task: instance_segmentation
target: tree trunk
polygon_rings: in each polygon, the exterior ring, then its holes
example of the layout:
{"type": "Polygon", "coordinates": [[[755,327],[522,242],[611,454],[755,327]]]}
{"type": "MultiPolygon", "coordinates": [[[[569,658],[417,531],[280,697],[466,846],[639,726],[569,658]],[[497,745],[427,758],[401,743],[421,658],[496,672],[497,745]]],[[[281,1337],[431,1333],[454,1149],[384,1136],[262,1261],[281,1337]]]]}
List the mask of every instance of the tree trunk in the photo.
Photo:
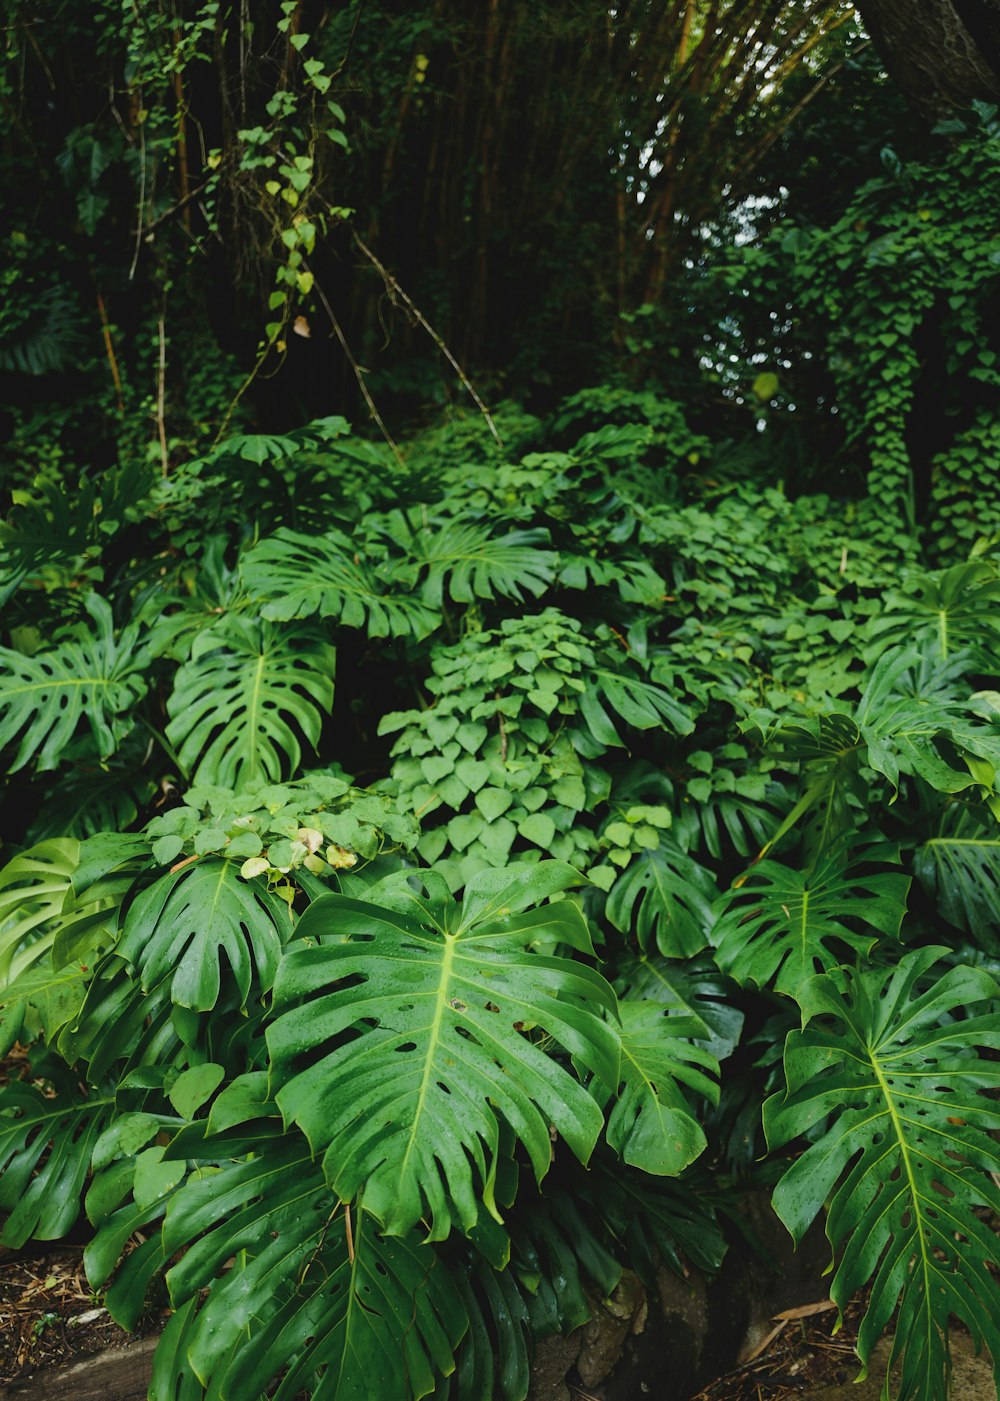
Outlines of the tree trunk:
{"type": "Polygon", "coordinates": [[[859,13],[889,72],[916,111],[928,121],[935,121],[957,108],[967,107],[975,100],[1000,100],[1000,0],[861,0],[855,0],[859,13]]]}

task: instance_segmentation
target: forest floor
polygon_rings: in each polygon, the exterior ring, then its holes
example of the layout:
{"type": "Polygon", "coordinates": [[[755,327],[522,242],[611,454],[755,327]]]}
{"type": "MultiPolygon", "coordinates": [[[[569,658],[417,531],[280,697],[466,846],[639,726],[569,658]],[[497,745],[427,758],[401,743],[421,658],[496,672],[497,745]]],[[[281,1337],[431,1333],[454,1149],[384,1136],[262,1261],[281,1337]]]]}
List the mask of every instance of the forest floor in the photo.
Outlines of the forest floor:
{"type": "MultiPolygon", "coordinates": [[[[22,1380],[95,1354],[127,1349],[136,1339],[112,1321],[84,1278],[81,1244],[59,1244],[12,1253],[0,1260],[0,1385],[22,1380]]],[[[690,1401],[789,1401],[806,1395],[818,1401],[863,1400],[880,1395],[881,1367],[873,1364],[871,1383],[860,1388],[853,1383],[859,1368],[853,1345],[864,1309],[863,1298],[849,1306],[842,1329],[833,1334],[836,1312],[829,1303],[804,1305],[779,1314],[751,1357],[698,1392],[690,1401]]],[[[965,1401],[989,1401],[994,1395],[988,1362],[973,1357],[968,1338],[957,1337],[955,1395],[965,1401]]],[[[154,1334],[165,1324],[166,1312],[147,1313],[138,1336],[154,1334]]],[[[571,1389],[578,1401],[601,1401],[601,1394],[571,1389]]],[[[39,1396],[44,1390],[43,1376],[39,1376],[39,1396]]]]}
{"type": "MultiPolygon", "coordinates": [[[[86,1280],[80,1244],[54,1243],[0,1255],[0,1384],[11,1382],[45,1369],[78,1360],[85,1356],[130,1346],[136,1335],[128,1334],[114,1322],[86,1280]]],[[[166,1317],[151,1313],[140,1328],[139,1337],[161,1329],[166,1317]]]]}
{"type": "MultiPolygon", "coordinates": [[[[81,1244],[57,1244],[40,1248],[36,1246],[0,1259],[0,1385],[21,1379],[48,1368],[80,1360],[82,1356],[127,1347],[133,1338],[114,1323],[85,1279],[81,1244]]],[[[693,1401],[781,1401],[828,1386],[852,1381],[858,1369],[852,1347],[863,1306],[852,1307],[839,1334],[830,1336],[836,1312],[826,1305],[808,1305],[785,1312],[748,1361],[703,1389],[693,1401]]],[[[150,1313],[140,1333],[148,1334],[162,1327],[166,1315],[150,1313]]]]}

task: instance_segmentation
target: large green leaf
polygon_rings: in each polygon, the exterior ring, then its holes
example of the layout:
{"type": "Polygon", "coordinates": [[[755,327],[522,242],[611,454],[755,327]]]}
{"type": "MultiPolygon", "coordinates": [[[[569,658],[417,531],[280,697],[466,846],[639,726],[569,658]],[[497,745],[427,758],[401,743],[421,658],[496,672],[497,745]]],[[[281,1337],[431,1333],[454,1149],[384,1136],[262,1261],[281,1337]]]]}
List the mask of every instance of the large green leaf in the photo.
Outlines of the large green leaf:
{"type": "Polygon", "coordinates": [[[516,530],[500,536],[492,535],[488,526],[466,521],[454,521],[433,528],[417,530],[410,544],[410,554],[423,576],[420,595],[423,602],[434,610],[441,610],[445,593],[455,602],[471,603],[478,599],[492,599],[497,595],[522,601],[526,593],[536,597],[544,593],[553,580],[558,557],[554,552],[543,547],[549,543],[549,534],[545,529],[516,530]]]}
{"type": "Polygon", "coordinates": [[[934,962],[945,950],[925,949],[906,955],[895,969],[849,974],[846,996],[827,975],[816,980],[809,999],[820,1019],[788,1036],[785,1054],[786,1091],[766,1101],[764,1126],[771,1150],[807,1134],[813,1141],[785,1173],[774,1194],[774,1207],[797,1242],[829,1198],[827,1233],[839,1259],[830,1293],[840,1308],[869,1283],[869,1301],[856,1346],[866,1366],[876,1339],[896,1315],[890,1366],[900,1370],[889,1389],[903,1401],[943,1401],[949,1394],[948,1324],[951,1314],[966,1324],[977,1344],[985,1343],[994,1359],[1000,1359],[1000,1291],[993,1271],[1000,1263],[997,1238],[980,1211],[1000,1212],[995,1176],[1000,1169],[1000,1150],[993,1136],[1000,1127],[998,1060],[979,1057],[976,1047],[1000,1051],[1000,1030],[994,1013],[1000,988],[985,971],[954,967],[927,984],[934,962]]]}
{"type": "MultiPolygon", "coordinates": [[[[130,965],[113,950],[102,958],[91,976],[77,1015],[68,1023],[62,1022],[57,1044],[60,1055],[70,1064],[87,1063],[90,1082],[99,1082],[113,1074],[120,1080],[135,1065],[156,1065],[158,1074],[163,1074],[187,1054],[177,1029],[177,1011],[170,999],[169,974],[144,990],[130,965]]],[[[75,990],[70,983],[67,994],[75,990]]],[[[65,969],[67,976],[75,970],[65,969]]]]}
{"type": "Polygon", "coordinates": [[[438,626],[441,616],[415,594],[415,566],[383,561],[381,568],[361,560],[348,537],[337,530],[312,538],[283,528],[251,550],[241,561],[241,571],[248,590],[256,598],[265,600],[262,611],[265,618],[283,620],[308,617],[318,613],[320,617],[338,619],[344,626],[365,628],[371,637],[425,637],[438,626]]]}
{"type": "Polygon", "coordinates": [[[914,872],[942,915],[952,924],[970,934],[982,948],[995,952],[1000,948],[1000,829],[991,821],[988,826],[963,808],[937,836],[928,839],[914,852],[914,872]]]}
{"type": "MultiPolygon", "coordinates": [[[[421,1398],[433,1389],[437,1375],[453,1369],[455,1346],[468,1326],[461,1296],[429,1247],[414,1239],[386,1240],[364,1208],[351,1210],[350,1223],[298,1134],[262,1142],[251,1157],[190,1178],[169,1203],[163,1230],[163,1249],[168,1255],[184,1251],[166,1278],[175,1307],[185,1308],[206,1288],[209,1293],[184,1329],[184,1349],[166,1363],[173,1378],[188,1366],[215,1395],[246,1398],[268,1391],[278,1401],[293,1401],[305,1386],[315,1401],[341,1401],[368,1396],[421,1398]],[[267,1384],[281,1376],[275,1392],[267,1384]]],[[[170,1395],[161,1365],[159,1385],[170,1395]]],[[[214,1151],[209,1138],[202,1154],[214,1151]]]]}
{"type": "Polygon", "coordinates": [[[533,1195],[527,1186],[517,1201],[515,1218],[511,1223],[511,1267],[521,1286],[534,1336],[542,1337],[556,1333],[568,1334],[592,1317],[595,1299],[607,1299],[621,1278],[621,1265],[614,1255],[601,1213],[588,1210],[568,1183],[577,1180],[572,1171],[566,1176],[561,1161],[557,1167],[558,1179],[545,1183],[541,1192],[533,1195]]]}
{"type": "Polygon", "coordinates": [[[588,1158],[604,1123],[597,1104],[551,1052],[560,1046],[606,1084],[618,1084],[618,1037],[601,1017],[616,1006],[613,991],[593,969],[567,958],[533,953],[528,946],[536,940],[554,941],[589,952],[589,934],[579,909],[568,901],[517,914],[524,906],[580,879],[575,872],[553,861],[476,876],[468,885],[462,911],[439,890],[427,901],[401,885],[397,897],[409,913],[333,894],[313,901],[297,929],[320,946],[292,950],[281,963],[275,987],[277,1019],[267,1032],[282,1113],[305,1130],[339,1196],[350,1201],[364,1186],[365,1204],[392,1234],[403,1234],[425,1216],[431,1239],[444,1239],[454,1224],[471,1230],[483,1205],[497,1215],[493,1187],[502,1118],[525,1146],[539,1180],[550,1166],[552,1125],[581,1159],[588,1158]],[[543,1047],[529,1028],[545,1033],[554,1045],[543,1047]]]}
{"type": "Polygon", "coordinates": [[[295,771],[301,762],[300,734],[315,748],[319,738],[323,712],[332,708],[335,651],[314,628],[303,625],[279,628],[269,623],[232,616],[200,632],[194,641],[190,660],[178,670],[168,705],[167,739],[177,748],[180,765],[193,782],[237,789],[255,781],[275,782],[295,771]]]}
{"type": "Polygon", "coordinates": [[[716,1203],[721,1195],[710,1176],[696,1168],[680,1178],[653,1177],[641,1171],[630,1170],[610,1155],[596,1156],[587,1170],[573,1167],[562,1183],[583,1217],[600,1222],[622,1256],[650,1288],[654,1288],[662,1263],[687,1280],[689,1263],[710,1275],[717,1272],[728,1248],[716,1216],[716,1203]]]}
{"type": "MultiPolygon", "coordinates": [[[[74,1015],[82,1001],[85,979],[103,947],[113,940],[119,900],[106,880],[88,890],[77,883],[81,867],[81,844],[72,840],[52,840],[40,843],[12,859],[0,872],[0,1008],[5,1009],[0,1034],[0,1046],[7,1050],[17,1035],[26,1043],[40,1030],[48,1040],[74,1015]]],[[[121,845],[128,845],[130,838],[121,838],[121,845]]]]}
{"type": "Polygon", "coordinates": [[[744,1022],[744,1013],[734,1004],[732,984],[720,974],[713,959],[707,955],[691,960],[673,960],[654,953],[636,956],[628,954],[616,962],[614,984],[621,1000],[654,1002],[683,1015],[692,1025],[687,1035],[700,1042],[719,1060],[726,1058],[739,1042],[744,1022]]]}
{"type": "Polygon", "coordinates": [[[470,1249],[466,1255],[449,1258],[448,1270],[461,1297],[470,1324],[456,1352],[456,1367],[452,1374],[440,1380],[434,1394],[435,1401],[524,1401],[529,1389],[531,1346],[529,1314],[525,1291],[511,1268],[495,1269],[477,1252],[470,1249]]]}
{"type": "Polygon", "coordinates": [[[665,956],[690,957],[706,946],[713,922],[712,902],[717,892],[713,878],[705,869],[673,843],[661,838],[658,848],[640,852],[615,880],[607,899],[606,914],[613,926],[624,934],[634,934],[641,949],[648,951],[655,946],[665,956]]]}
{"type": "Polygon", "coordinates": [[[54,840],[41,843],[13,858],[0,872],[0,989],[51,948],[66,905],[73,906],[72,875],[79,858],[79,843],[71,840],[54,840]]]}
{"type": "Polygon", "coordinates": [[[1000,729],[976,720],[969,699],[969,684],[964,680],[967,659],[960,655],[944,661],[936,657],[926,657],[908,648],[884,654],[874,668],[859,703],[857,720],[868,749],[868,763],[898,790],[900,774],[914,774],[939,792],[954,793],[981,786],[989,796],[995,795],[1000,784],[1000,729]]]}
{"type": "Polygon", "coordinates": [[[883,608],[869,623],[870,652],[879,655],[890,647],[929,644],[944,660],[956,649],[972,648],[990,669],[995,669],[1000,652],[1000,582],[995,565],[979,560],[959,564],[936,573],[914,577],[886,595],[883,608]]]}
{"type": "Polygon", "coordinates": [[[740,982],[764,987],[773,982],[776,990],[800,999],[817,973],[828,971],[841,963],[843,947],[866,956],[880,936],[897,938],[906,906],[910,877],[900,873],[872,873],[848,867],[839,848],[823,857],[812,871],[800,871],[770,860],[760,862],[722,898],[713,936],[719,968],[740,982]],[[835,938],[842,948],[827,946],[835,938]]]}
{"type": "Polygon", "coordinates": [[[0,1090],[0,1212],[9,1213],[0,1234],[0,1244],[17,1249],[30,1239],[51,1240],[65,1236],[80,1214],[82,1189],[89,1170],[93,1146],[113,1113],[113,1101],[94,1092],[85,1097],[66,1075],[57,1084],[54,1098],[34,1084],[12,1080],[0,1090]]]}
{"type": "Polygon", "coordinates": [[[802,793],[792,808],[761,849],[759,855],[763,856],[797,825],[804,822],[808,824],[811,850],[823,850],[854,825],[854,808],[867,800],[867,785],[858,773],[864,749],[860,730],[852,717],[841,712],[816,717],[801,724],[782,726],[775,732],[763,736],[779,748],[785,761],[800,766],[802,793]]]}
{"type": "Polygon", "coordinates": [[[117,953],[139,969],[142,991],[169,979],[171,1000],[177,1005],[207,1012],[217,1004],[221,989],[220,956],[224,956],[229,976],[238,990],[241,1006],[245,1006],[255,983],[259,994],[270,989],[283,945],[292,929],[288,904],[270,892],[260,880],[246,881],[240,876],[238,862],[208,857],[159,878],[136,897],[128,911],[117,953]]]}
{"type": "Polygon", "coordinates": [[[718,1064],[715,1057],[692,1041],[702,1030],[695,1018],[669,1014],[662,1006],[652,1002],[621,1002],[619,1008],[622,1023],[620,1085],[607,1122],[606,1141],[630,1165],[659,1176],[675,1176],[697,1158],[706,1146],[705,1136],[684,1093],[682,1085],[714,1103],[718,1101],[718,1064]]]}
{"type": "Polygon", "coordinates": [[[585,686],[579,697],[580,714],[584,727],[583,735],[598,746],[594,754],[602,752],[605,747],[623,746],[625,742],[613,717],[637,729],[665,728],[678,735],[688,735],[694,730],[694,719],[689,707],[676,698],[666,687],[646,679],[640,673],[629,670],[626,662],[618,671],[601,666],[585,674],[585,686]]]}
{"type": "Polygon", "coordinates": [[[83,1003],[89,970],[77,964],[55,969],[51,948],[0,990],[0,1053],[7,1054],[16,1039],[28,1044],[39,1030],[50,1044],[58,1032],[74,1019],[83,1003]]]}
{"type": "Polygon", "coordinates": [[[147,688],[148,659],[136,625],[128,626],[116,640],[110,605],[94,594],[85,603],[93,623],[75,625],[66,630],[65,639],[52,649],[30,656],[0,647],[0,747],[18,745],[8,768],[13,773],[34,760],[40,770],[53,769],[85,720],[102,757],[112,754],[133,725],[132,712],[147,688]]]}

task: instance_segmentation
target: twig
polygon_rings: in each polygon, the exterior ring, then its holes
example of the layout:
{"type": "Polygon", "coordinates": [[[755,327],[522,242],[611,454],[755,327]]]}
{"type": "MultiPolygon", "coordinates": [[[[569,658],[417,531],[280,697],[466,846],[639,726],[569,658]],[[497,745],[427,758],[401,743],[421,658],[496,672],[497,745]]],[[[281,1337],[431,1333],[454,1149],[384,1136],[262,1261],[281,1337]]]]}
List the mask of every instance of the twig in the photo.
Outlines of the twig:
{"type": "Polygon", "coordinates": [[[165,422],[165,380],[166,358],[165,321],[162,313],[158,321],[159,345],[159,353],[157,391],[157,422],[161,456],[162,476],[167,477],[169,470],[169,463],[165,422]]]}
{"type": "Polygon", "coordinates": [[[104,342],[116,393],[117,407],[120,414],[124,414],[124,407],[122,383],[103,296],[99,290],[96,293],[97,305],[101,322],[104,342]]]}
{"type": "Polygon", "coordinates": [[[174,864],[170,869],[169,873],[173,874],[177,872],[200,859],[200,854],[189,856],[174,864]]]}
{"type": "Polygon", "coordinates": [[[179,200],[168,209],[144,226],[140,226],[135,232],[146,237],[157,228],[183,210],[186,206],[206,189],[209,182],[207,179],[198,186],[190,190],[179,200]]]}
{"type": "Polygon", "coordinates": [[[339,77],[346,67],[349,61],[362,14],[365,6],[365,0],[358,0],[355,16],[344,55],[339,65],[330,75],[331,81],[339,77]]]}
{"type": "Polygon", "coordinates": [[[352,1266],[354,1262],[355,1254],[350,1206],[349,1203],[344,1203],[344,1209],[345,1231],[346,1242],[349,1261],[352,1266]]]}
{"type": "Polygon", "coordinates": [[[405,466],[404,459],[397,445],[385,425],[364,380],[364,372],[351,352],[341,327],[321,287],[316,283],[315,290],[330,320],[332,327],[351,368],[372,417],[400,465],[405,466]]]}
{"type": "Polygon", "coordinates": [[[369,260],[382,278],[391,296],[398,296],[408,309],[416,321],[428,334],[456,372],[462,384],[481,412],[498,447],[503,448],[503,443],[490,412],[474,387],[469,378],[439,333],[433,328],[403,289],[395,277],[389,272],[356,231],[352,229],[354,240],[360,250],[369,260]]]}
{"type": "MultiPolygon", "coordinates": [[[[134,250],[128,276],[129,281],[133,280],[137,266],[141,245],[143,217],[143,211],[145,207],[145,190],[146,172],[145,149],[145,122],[139,122],[140,166],[139,202],[134,250]]],[[[142,105],[141,86],[140,88],[140,108],[142,105]]]]}

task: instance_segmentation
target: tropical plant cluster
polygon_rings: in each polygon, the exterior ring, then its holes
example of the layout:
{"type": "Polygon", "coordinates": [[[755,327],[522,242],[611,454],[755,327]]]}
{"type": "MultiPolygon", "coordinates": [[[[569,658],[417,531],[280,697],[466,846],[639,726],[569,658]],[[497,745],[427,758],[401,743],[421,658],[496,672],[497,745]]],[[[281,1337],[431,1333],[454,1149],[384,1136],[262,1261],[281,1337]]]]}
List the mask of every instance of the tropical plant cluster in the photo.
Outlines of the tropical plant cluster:
{"type": "Polygon", "coordinates": [[[464,4],[231,7],[228,3],[27,8],[6,0],[0,126],[11,209],[1,323],[0,699],[0,1052],[0,1244],[77,1239],[92,1286],[123,1326],[168,1312],[150,1391],[155,1401],[381,1397],[524,1401],[537,1340],[579,1327],[631,1269],[651,1291],[664,1270],[713,1277],[744,1228],[743,1195],[766,1188],[794,1240],[824,1223],[836,1306],[863,1297],[860,1363],[889,1335],[888,1396],[946,1401],[955,1324],[999,1360],[1000,611],[1000,510],[995,474],[1000,123],[982,101],[923,135],[885,130],[899,108],[850,5],[511,6],[508,37],[464,4]]]}
{"type": "Polygon", "coordinates": [[[514,453],[499,451],[477,418],[415,443],[408,466],[332,418],[286,436],[239,435],[167,478],[103,478],[68,514],[53,495],[24,496],[3,531],[4,589],[13,626],[0,680],[0,732],[13,796],[28,794],[24,839],[0,871],[3,1047],[26,1047],[32,1072],[1,1092],[3,1243],[58,1239],[87,1219],[86,1272],[120,1322],[135,1327],[148,1298],[170,1302],[151,1396],[374,1395],[523,1398],[533,1338],[577,1326],[628,1265],[653,1284],[656,1264],[718,1269],[741,1187],[765,1173],[779,1214],[797,1239],[826,1207],[837,1304],[870,1289],[860,1355],[890,1326],[902,1397],[944,1396],[951,1316],[996,1354],[995,1191],[997,943],[1000,585],[994,545],[931,571],[846,503],[688,471],[713,445],[685,428],[683,409],[650,393],[599,388],[573,397],[548,424],[509,412],[514,453]]]}

